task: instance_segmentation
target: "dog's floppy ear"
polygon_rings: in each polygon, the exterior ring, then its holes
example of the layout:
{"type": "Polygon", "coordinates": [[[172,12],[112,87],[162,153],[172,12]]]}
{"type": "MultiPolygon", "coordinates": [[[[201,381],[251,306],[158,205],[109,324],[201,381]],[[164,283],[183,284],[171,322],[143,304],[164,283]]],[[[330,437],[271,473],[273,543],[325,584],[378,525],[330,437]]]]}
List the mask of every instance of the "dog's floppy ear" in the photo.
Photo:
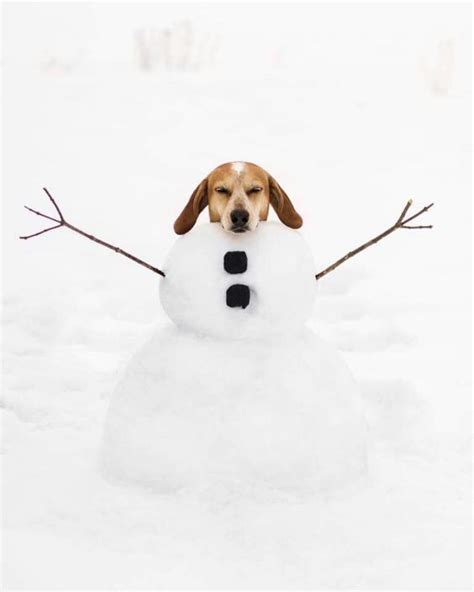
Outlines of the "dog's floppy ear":
{"type": "Polygon", "coordinates": [[[188,202],[174,224],[174,229],[177,234],[181,235],[187,233],[195,224],[199,215],[208,204],[207,191],[208,181],[207,176],[196,188],[193,192],[188,202]]]}
{"type": "Polygon", "coordinates": [[[291,201],[286,193],[276,181],[274,178],[269,175],[269,182],[270,202],[281,221],[287,226],[294,229],[302,227],[303,222],[302,218],[295,209],[291,201]]]}

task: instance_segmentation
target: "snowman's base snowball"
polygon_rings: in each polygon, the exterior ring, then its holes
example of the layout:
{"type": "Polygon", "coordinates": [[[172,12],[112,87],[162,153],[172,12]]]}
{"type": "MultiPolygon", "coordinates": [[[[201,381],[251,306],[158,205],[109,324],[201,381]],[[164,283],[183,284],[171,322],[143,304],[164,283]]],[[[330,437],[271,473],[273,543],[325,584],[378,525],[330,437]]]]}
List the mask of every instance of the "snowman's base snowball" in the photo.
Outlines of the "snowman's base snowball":
{"type": "Polygon", "coordinates": [[[307,329],[288,339],[252,341],[223,341],[197,336],[170,326],[159,331],[131,361],[113,396],[107,418],[103,444],[103,465],[108,476],[153,487],[163,493],[187,488],[240,483],[286,490],[294,490],[335,487],[352,482],[366,473],[365,426],[357,388],[345,364],[334,350],[307,329]]]}

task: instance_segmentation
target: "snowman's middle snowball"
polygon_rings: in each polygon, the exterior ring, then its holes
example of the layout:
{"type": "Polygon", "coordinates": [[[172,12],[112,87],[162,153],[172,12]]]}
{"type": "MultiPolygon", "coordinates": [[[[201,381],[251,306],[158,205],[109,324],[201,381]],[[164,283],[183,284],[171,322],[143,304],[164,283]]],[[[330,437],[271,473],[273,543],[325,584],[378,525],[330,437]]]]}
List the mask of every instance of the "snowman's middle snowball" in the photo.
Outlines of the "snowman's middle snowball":
{"type": "Polygon", "coordinates": [[[261,222],[255,231],[237,235],[225,232],[218,223],[207,223],[196,227],[189,233],[179,238],[172,248],[164,268],[166,276],[160,283],[160,297],[164,310],[177,326],[205,335],[232,339],[261,338],[270,335],[300,333],[311,312],[316,289],[315,271],[311,251],[299,232],[290,229],[277,222],[261,222]],[[229,306],[229,289],[236,284],[247,287],[249,299],[247,303],[240,287],[231,298],[229,306]],[[234,300],[237,291],[242,293],[234,300]]]}

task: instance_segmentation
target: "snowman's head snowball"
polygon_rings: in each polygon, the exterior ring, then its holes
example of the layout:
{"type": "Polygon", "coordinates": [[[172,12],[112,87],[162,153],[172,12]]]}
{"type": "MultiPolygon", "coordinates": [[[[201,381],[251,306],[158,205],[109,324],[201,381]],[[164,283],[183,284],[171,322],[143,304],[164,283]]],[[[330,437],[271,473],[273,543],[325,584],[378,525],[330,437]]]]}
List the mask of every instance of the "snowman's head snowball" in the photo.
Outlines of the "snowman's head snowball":
{"type": "Polygon", "coordinates": [[[219,223],[202,224],[177,240],[170,253],[164,268],[166,277],[161,280],[160,293],[161,302],[167,314],[177,326],[206,335],[230,339],[257,338],[264,336],[290,334],[300,331],[311,312],[316,289],[315,270],[310,249],[300,234],[276,222],[261,222],[255,231],[237,235],[225,232],[219,223]]]}

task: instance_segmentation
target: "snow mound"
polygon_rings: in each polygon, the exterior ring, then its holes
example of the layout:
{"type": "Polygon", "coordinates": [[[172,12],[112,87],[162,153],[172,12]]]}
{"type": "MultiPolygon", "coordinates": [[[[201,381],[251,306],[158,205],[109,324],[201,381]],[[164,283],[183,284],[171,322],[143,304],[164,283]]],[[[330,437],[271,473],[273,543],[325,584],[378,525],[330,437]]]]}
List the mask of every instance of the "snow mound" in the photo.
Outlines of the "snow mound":
{"type": "Polygon", "coordinates": [[[222,341],[198,336],[171,326],[159,331],[132,360],[113,397],[107,419],[104,443],[104,461],[108,476],[153,486],[161,492],[172,492],[183,488],[206,487],[210,484],[252,484],[281,489],[331,488],[356,479],[365,472],[364,425],[357,389],[349,372],[337,353],[308,330],[301,335],[281,341],[261,340],[252,342],[222,341]]]}
{"type": "Polygon", "coordinates": [[[365,426],[358,391],[346,365],[334,350],[303,325],[312,307],[316,282],[309,248],[299,234],[274,223],[265,223],[255,232],[239,236],[226,234],[218,224],[204,225],[177,241],[170,254],[161,291],[162,305],[176,325],[160,329],[146,346],[132,359],[112,399],[106,424],[103,453],[104,466],[108,475],[122,480],[139,482],[163,492],[214,486],[264,487],[281,490],[309,490],[330,488],[357,480],[365,471],[365,426]],[[241,287],[229,297],[229,288],[236,285],[241,287]]]}
{"type": "Polygon", "coordinates": [[[166,275],[160,286],[161,303],[166,312],[177,326],[204,334],[226,338],[259,338],[264,335],[287,334],[299,332],[312,311],[316,287],[314,264],[310,249],[299,233],[275,222],[261,222],[255,231],[237,235],[224,231],[219,223],[202,224],[177,240],[170,253],[164,268],[166,275]],[[226,295],[229,288],[236,285],[249,287],[249,303],[244,309],[240,306],[231,307],[226,304],[226,295]],[[234,273],[227,272],[223,266],[226,254],[242,257],[233,268],[234,273]],[[234,271],[246,268],[242,273],[234,271]]]}

